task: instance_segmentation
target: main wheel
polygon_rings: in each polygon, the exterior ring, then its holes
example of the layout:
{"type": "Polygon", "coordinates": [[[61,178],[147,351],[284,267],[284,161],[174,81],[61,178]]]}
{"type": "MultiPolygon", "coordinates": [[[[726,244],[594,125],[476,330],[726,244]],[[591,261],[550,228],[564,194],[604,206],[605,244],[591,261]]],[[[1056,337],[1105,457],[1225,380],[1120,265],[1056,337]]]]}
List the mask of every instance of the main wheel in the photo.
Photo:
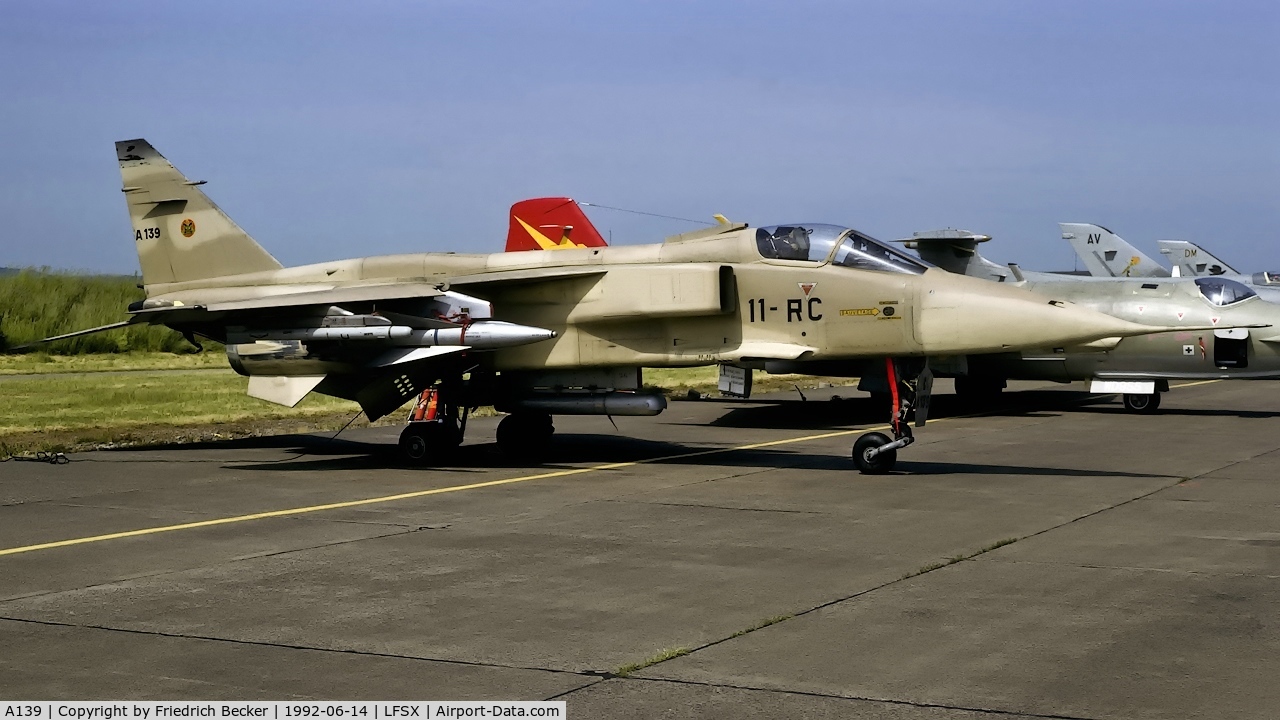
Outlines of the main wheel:
{"type": "Polygon", "coordinates": [[[1130,412],[1142,414],[1152,414],[1156,412],[1160,406],[1161,396],[1159,392],[1148,394],[1124,394],[1123,399],[1123,403],[1126,410],[1130,412]]]}
{"type": "Polygon", "coordinates": [[[554,427],[551,415],[540,412],[517,412],[509,415],[500,422],[496,433],[496,437],[499,447],[506,453],[517,456],[537,455],[544,451],[554,432],[554,427]]]}
{"type": "Polygon", "coordinates": [[[412,464],[425,464],[448,453],[457,447],[461,441],[460,433],[447,422],[414,422],[405,427],[400,436],[399,445],[402,456],[412,464]]]}
{"type": "Polygon", "coordinates": [[[897,453],[896,449],[880,453],[872,458],[867,458],[867,452],[873,448],[877,448],[890,443],[891,439],[882,433],[874,432],[865,434],[859,437],[853,446],[852,455],[854,461],[859,470],[865,474],[881,474],[891,471],[895,466],[897,453]]]}
{"type": "Polygon", "coordinates": [[[998,377],[959,375],[954,380],[955,393],[957,397],[966,402],[977,404],[986,404],[993,403],[1000,398],[1005,385],[1004,380],[998,377]]]}

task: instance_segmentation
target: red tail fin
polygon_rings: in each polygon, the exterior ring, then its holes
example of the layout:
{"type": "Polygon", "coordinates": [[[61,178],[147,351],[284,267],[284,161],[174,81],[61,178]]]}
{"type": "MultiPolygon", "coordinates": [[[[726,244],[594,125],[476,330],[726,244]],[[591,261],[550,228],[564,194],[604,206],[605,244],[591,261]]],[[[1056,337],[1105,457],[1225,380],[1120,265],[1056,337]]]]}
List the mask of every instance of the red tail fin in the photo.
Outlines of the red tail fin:
{"type": "Polygon", "coordinates": [[[518,202],[511,207],[506,251],[541,250],[565,249],[579,247],[603,247],[607,244],[574,200],[562,197],[529,199],[518,202]]]}

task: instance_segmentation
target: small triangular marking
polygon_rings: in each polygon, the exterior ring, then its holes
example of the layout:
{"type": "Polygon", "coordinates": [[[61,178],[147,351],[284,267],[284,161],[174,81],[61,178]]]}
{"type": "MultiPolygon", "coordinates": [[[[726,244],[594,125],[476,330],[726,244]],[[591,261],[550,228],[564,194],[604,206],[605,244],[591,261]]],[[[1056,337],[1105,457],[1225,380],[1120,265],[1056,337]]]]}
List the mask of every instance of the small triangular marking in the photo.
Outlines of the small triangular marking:
{"type": "Polygon", "coordinates": [[[1219,322],[1219,318],[1217,317],[1212,317],[1211,319],[1211,323],[1216,326],[1219,322]]]}
{"type": "Polygon", "coordinates": [[[1184,312],[1179,312],[1177,313],[1177,317],[1179,320],[1183,319],[1184,315],[1184,312]]]}
{"type": "Polygon", "coordinates": [[[808,296],[815,287],[817,283],[810,282],[808,283],[798,283],[798,285],[806,297],[808,296]]]}

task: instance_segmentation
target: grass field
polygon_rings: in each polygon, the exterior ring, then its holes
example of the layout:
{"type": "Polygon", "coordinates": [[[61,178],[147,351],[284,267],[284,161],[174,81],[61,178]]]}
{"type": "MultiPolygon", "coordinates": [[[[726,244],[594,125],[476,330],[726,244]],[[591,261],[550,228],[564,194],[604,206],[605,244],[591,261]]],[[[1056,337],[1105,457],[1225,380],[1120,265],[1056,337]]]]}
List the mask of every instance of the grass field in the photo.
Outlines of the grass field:
{"type": "Polygon", "coordinates": [[[230,371],[225,353],[220,349],[202,353],[134,352],[63,355],[40,352],[22,354],[0,355],[0,376],[9,375],[110,372],[123,371],[217,369],[230,371]]]}
{"type": "MultiPolygon", "coordinates": [[[[138,278],[80,275],[29,269],[0,277],[0,349],[12,348],[44,338],[122,321],[128,319],[127,306],[133,302],[144,298],[143,290],[137,288],[138,278]]],[[[144,351],[190,352],[194,349],[176,332],[159,326],[136,325],[131,327],[59,341],[45,346],[46,352],[57,355],[70,355],[82,353],[114,353],[144,351]]]]}
{"type": "MultiPolygon", "coordinates": [[[[338,430],[360,410],[355,403],[313,393],[295,408],[286,408],[245,396],[247,380],[229,369],[223,354],[177,355],[166,353],[126,353],[76,356],[0,356],[0,398],[0,456],[42,450],[74,450],[105,446],[149,444],[293,432],[338,430]]],[[[645,370],[645,383],[682,398],[691,390],[712,396],[716,391],[716,367],[645,370]]],[[[756,373],[755,392],[851,382],[850,380],[756,373]]],[[[378,424],[400,424],[405,413],[395,412],[378,424]]],[[[360,417],[355,426],[369,425],[360,417]]]]}

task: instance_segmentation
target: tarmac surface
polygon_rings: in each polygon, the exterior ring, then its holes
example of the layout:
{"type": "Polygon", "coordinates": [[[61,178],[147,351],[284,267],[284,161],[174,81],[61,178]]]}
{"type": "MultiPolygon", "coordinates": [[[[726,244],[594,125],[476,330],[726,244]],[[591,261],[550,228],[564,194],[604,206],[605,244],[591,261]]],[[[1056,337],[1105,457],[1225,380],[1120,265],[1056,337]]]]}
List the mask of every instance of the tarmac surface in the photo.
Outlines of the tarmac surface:
{"type": "Polygon", "coordinates": [[[1176,387],[1153,417],[1125,414],[1116,399],[1065,389],[1023,389],[985,416],[961,416],[948,395],[935,398],[936,415],[890,476],[865,476],[853,471],[848,449],[862,428],[880,425],[880,410],[850,389],[782,395],[780,402],[680,401],[655,418],[556,418],[557,436],[542,460],[504,458],[493,443],[496,417],[472,421],[467,444],[447,468],[402,468],[391,451],[397,428],[368,429],[333,440],[310,436],[76,454],[65,466],[11,462],[0,465],[0,697],[7,699],[564,699],[572,718],[991,718],[1275,718],[1280,699],[1280,383],[1212,382],[1176,387]],[[832,391],[858,399],[827,401],[832,391]]]}

